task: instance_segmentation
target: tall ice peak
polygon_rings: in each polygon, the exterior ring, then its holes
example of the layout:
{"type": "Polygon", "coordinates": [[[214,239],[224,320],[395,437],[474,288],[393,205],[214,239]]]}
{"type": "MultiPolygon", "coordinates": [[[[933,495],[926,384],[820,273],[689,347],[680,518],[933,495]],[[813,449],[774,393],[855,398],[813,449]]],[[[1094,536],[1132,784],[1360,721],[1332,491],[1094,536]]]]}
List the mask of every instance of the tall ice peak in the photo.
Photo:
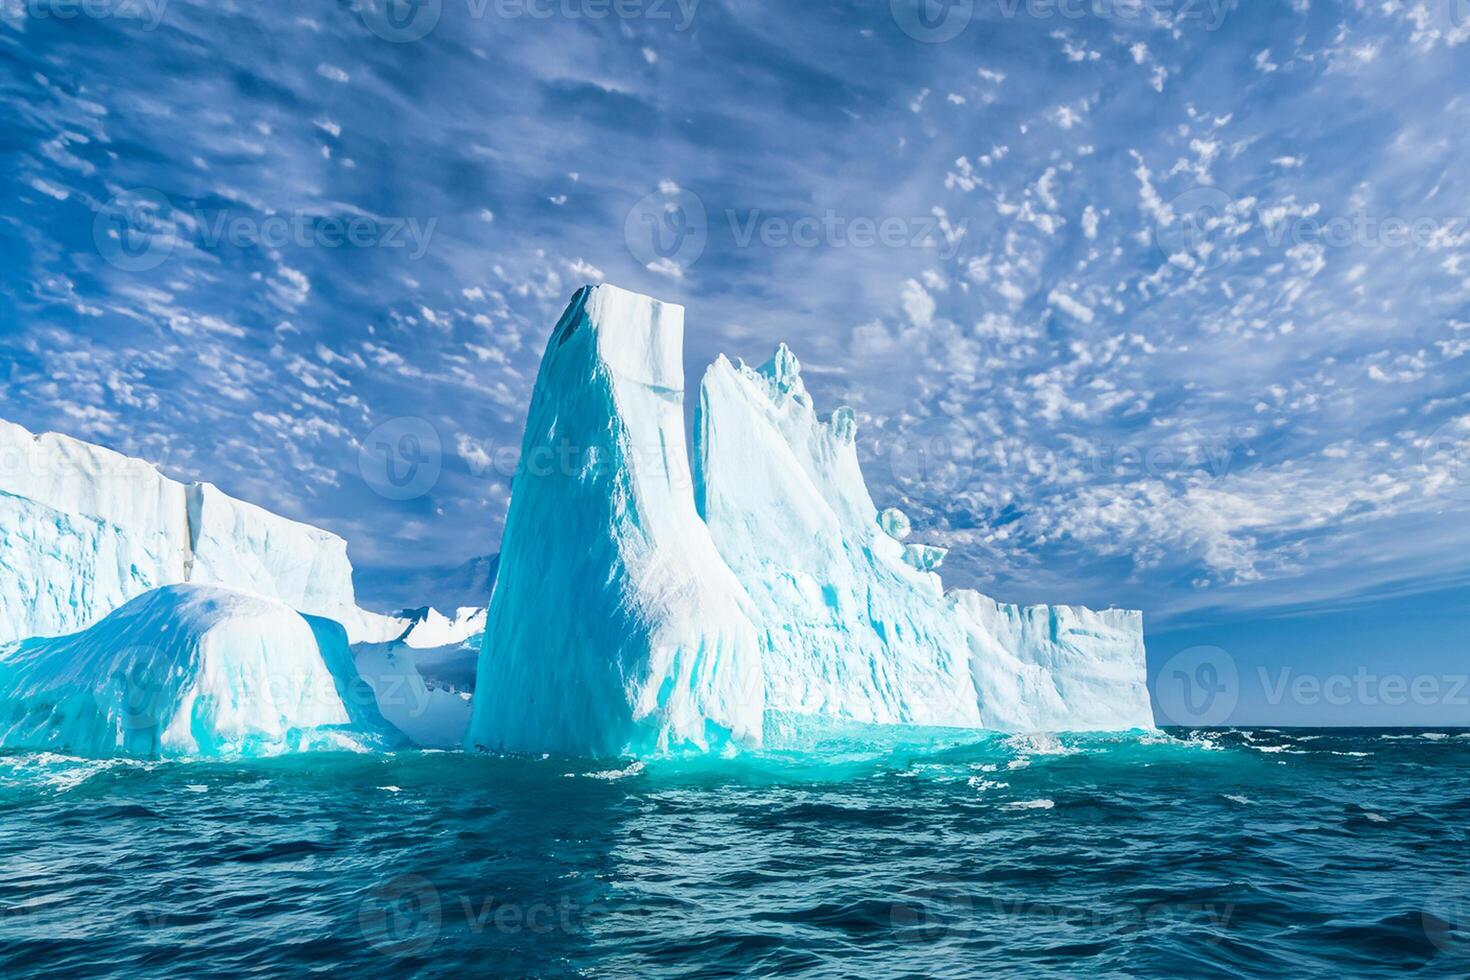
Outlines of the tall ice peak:
{"type": "Polygon", "coordinates": [[[655,388],[682,392],[684,385],[682,354],[684,309],[681,305],[664,302],[608,284],[583,286],[574,296],[554,334],[558,345],[564,344],[579,329],[590,329],[595,333],[597,354],[609,369],[620,376],[655,388]]]}
{"type": "Polygon", "coordinates": [[[556,458],[557,447],[569,443],[598,458],[600,466],[546,467],[515,480],[481,654],[467,745],[492,751],[603,756],[689,749],[707,750],[761,741],[765,696],[758,645],[742,588],[719,554],[695,506],[685,435],[682,384],[682,308],[607,285],[579,289],[547,344],[528,411],[521,458],[556,458]]]}

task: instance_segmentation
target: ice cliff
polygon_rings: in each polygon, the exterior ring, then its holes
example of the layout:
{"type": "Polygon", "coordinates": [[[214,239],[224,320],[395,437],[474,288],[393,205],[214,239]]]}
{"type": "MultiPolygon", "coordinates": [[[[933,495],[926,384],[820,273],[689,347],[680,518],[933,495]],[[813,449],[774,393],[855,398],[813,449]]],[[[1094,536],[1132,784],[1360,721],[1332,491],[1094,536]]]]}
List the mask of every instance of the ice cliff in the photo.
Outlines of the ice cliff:
{"type": "Polygon", "coordinates": [[[764,712],[760,655],[744,592],[719,555],[694,505],[685,440],[683,408],[682,309],[604,285],[579,291],[557,325],[544,353],[531,402],[477,674],[468,745],[494,751],[541,752],[599,756],[692,748],[703,750],[759,740],[764,712]]]}
{"type": "Polygon", "coordinates": [[[354,642],[388,640],[402,631],[402,623],[364,611],[357,606],[345,541],[329,532],[287,519],[230,497],[209,483],[182,484],[166,477],[154,465],[70,437],[49,433],[36,436],[20,426],[0,420],[0,642],[70,633],[87,627],[131,599],[159,586],[189,582],[219,585],[278,600],[302,612],[342,622],[354,642]]]}
{"type": "Polygon", "coordinates": [[[481,656],[468,745],[492,750],[605,755],[757,743],[782,715],[862,723],[982,727],[1013,731],[1151,727],[1139,613],[1054,607],[1017,609],[965,590],[946,592],[938,575],[945,549],[903,540],[911,531],[908,518],[894,508],[878,512],[860,470],[850,409],[820,420],[802,381],[797,358],[784,345],[758,370],[720,358],[704,376],[695,427],[697,472],[690,474],[682,428],[681,308],[604,285],[580,290],[553,333],[536,382],[481,656]]]}
{"type": "Polygon", "coordinates": [[[75,755],[191,756],[262,755],[311,749],[376,749],[398,745],[403,739],[382,719],[372,692],[357,674],[344,630],[336,622],[300,614],[279,601],[208,586],[173,585],[147,591],[80,633],[0,644],[0,747],[52,750],[75,755]]]}
{"type": "Polygon", "coordinates": [[[768,710],[865,722],[981,727],[1014,731],[1120,729],[1151,726],[1140,613],[1115,610],[1100,612],[1063,606],[1016,609],[969,590],[945,591],[938,573],[946,550],[909,541],[909,518],[894,507],[878,512],[864,481],[856,452],[856,424],[850,409],[839,408],[825,421],[818,418],[794,354],[783,345],[758,369],[719,358],[704,376],[696,420],[697,498],[717,548],[751,597],[761,643],[768,710]]]}
{"type": "Polygon", "coordinates": [[[871,723],[980,726],[984,720],[970,676],[964,633],[947,606],[937,578],[903,562],[904,545],[883,533],[859,469],[852,412],[840,409],[828,423],[819,422],[801,380],[795,356],[784,345],[760,371],[736,366],[722,356],[704,375],[695,429],[700,507],[717,548],[752,600],[762,650],[768,709],[823,714],[871,723]]]}

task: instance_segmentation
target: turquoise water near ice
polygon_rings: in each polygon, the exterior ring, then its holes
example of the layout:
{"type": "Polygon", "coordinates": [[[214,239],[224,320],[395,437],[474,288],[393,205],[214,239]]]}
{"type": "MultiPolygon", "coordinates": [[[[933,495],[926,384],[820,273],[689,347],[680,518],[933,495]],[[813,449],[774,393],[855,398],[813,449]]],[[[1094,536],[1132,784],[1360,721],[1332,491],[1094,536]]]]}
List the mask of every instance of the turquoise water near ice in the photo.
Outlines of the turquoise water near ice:
{"type": "Polygon", "coordinates": [[[33,754],[0,754],[0,977],[307,976],[856,976],[1320,977],[1467,976],[1470,961],[1470,733],[1255,730],[1042,738],[930,733],[874,748],[815,741],[802,752],[730,759],[605,764],[418,752],[386,756],[329,754],[244,762],[96,762],[33,754]]]}

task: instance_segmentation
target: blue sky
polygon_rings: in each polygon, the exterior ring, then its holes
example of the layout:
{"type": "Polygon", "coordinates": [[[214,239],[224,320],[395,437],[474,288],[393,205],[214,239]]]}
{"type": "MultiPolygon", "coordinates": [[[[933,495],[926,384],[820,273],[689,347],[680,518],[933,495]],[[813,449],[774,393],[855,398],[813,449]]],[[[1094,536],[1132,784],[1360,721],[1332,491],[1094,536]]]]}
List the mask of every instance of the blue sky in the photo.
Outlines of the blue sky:
{"type": "MultiPolygon", "coordinates": [[[[1470,5],[1460,2],[958,0],[856,4],[632,0],[433,0],[385,19],[380,0],[270,4],[156,0],[0,1],[0,125],[7,153],[0,204],[0,416],[102,442],[347,537],[369,601],[415,605],[432,572],[496,550],[531,382],[546,334],[575,286],[600,279],[687,304],[689,379],[721,352],[760,361],[783,339],[798,353],[820,409],[853,405],[874,498],[909,509],[923,538],[952,547],[945,580],[1009,599],[1143,607],[1155,662],[1198,644],[1223,647],[1247,675],[1259,664],[1307,663],[1301,623],[1324,652],[1315,670],[1372,666],[1446,674],[1464,663],[1470,569],[1470,95],[1470,5]],[[374,445],[411,435],[432,466],[407,496],[362,468],[374,445]]],[[[1433,720],[1470,719],[1470,707],[1439,704],[1433,720]]]]}

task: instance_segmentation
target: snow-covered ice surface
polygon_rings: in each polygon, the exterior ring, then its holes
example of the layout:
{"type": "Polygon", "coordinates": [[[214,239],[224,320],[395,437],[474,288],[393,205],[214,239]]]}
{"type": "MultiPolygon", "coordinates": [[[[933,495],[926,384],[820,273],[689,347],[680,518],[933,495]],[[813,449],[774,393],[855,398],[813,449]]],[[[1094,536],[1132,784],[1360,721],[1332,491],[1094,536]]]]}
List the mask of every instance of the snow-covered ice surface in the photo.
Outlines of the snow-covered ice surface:
{"type": "Polygon", "coordinates": [[[51,751],[82,756],[255,756],[316,749],[370,750],[393,747],[402,740],[380,715],[371,691],[356,674],[344,629],[336,622],[300,614],[278,601],[210,586],[170,585],[144,593],[85,631],[68,636],[35,638],[0,646],[0,746],[51,751]]]}
{"type": "Polygon", "coordinates": [[[1038,702],[1030,728],[1040,730],[1101,731],[1153,727],[1152,709],[1147,688],[1142,613],[1135,610],[1111,609],[1097,611],[1078,606],[1058,605],[1019,606],[1001,603],[975,591],[960,589],[950,593],[958,609],[971,626],[972,635],[984,634],[1018,657],[1028,668],[1041,670],[1050,688],[1038,702]]]}
{"type": "Polygon", "coordinates": [[[604,285],[579,290],[551,336],[538,374],[512,495],[478,674],[468,745],[496,751],[547,752],[596,756],[717,748],[730,742],[758,742],[765,710],[759,648],[741,587],[719,556],[693,501],[683,418],[682,308],[604,285]]]}
{"type": "MultiPolygon", "coordinates": [[[[50,434],[35,436],[20,426],[0,421],[0,643],[43,637],[63,638],[36,650],[81,650],[91,654],[70,679],[86,691],[103,682],[85,671],[102,663],[100,645],[119,635],[103,626],[104,618],[152,590],[184,584],[218,586],[285,605],[293,630],[307,622],[322,642],[302,647],[333,659],[335,675],[350,672],[361,648],[364,663],[375,670],[372,686],[359,686],[358,693],[386,692],[381,711],[391,715],[415,741],[442,747],[461,742],[468,716],[474,653],[463,645],[484,630],[485,608],[461,608],[452,619],[429,607],[397,618],[364,611],[357,606],[346,542],[330,532],[291,520],[233,498],[208,483],[183,484],[167,478],[152,464],[65,436],[50,434]],[[429,676],[418,673],[418,656],[389,656],[396,643],[422,649],[429,676]],[[327,635],[333,629],[347,632],[342,644],[327,635]],[[79,646],[72,634],[85,630],[87,639],[79,646]],[[439,673],[462,678],[458,683],[443,681],[439,673]]],[[[169,626],[164,612],[155,610],[152,622],[187,632],[197,626],[197,618],[169,626]]],[[[269,713],[279,691],[263,694],[262,709],[269,713]]],[[[178,616],[191,616],[199,603],[181,603],[178,616]]],[[[199,753],[215,751],[206,739],[199,753]]],[[[190,595],[165,588],[161,595],[190,595]]]]}
{"type": "Polygon", "coordinates": [[[131,599],[159,586],[190,582],[222,586],[280,600],[298,610],[342,622],[353,641],[383,641],[399,636],[407,624],[362,610],[356,604],[346,543],[340,537],[231,498],[210,484],[184,485],[163,475],[154,465],[66,436],[49,433],[37,436],[20,426],[0,420],[0,642],[66,634],[86,628],[131,599]]]}
{"type": "Polygon", "coordinates": [[[418,649],[430,649],[458,645],[485,632],[488,611],[485,606],[460,607],[452,619],[431,606],[400,613],[399,617],[410,624],[400,638],[405,645],[418,649]]]}

